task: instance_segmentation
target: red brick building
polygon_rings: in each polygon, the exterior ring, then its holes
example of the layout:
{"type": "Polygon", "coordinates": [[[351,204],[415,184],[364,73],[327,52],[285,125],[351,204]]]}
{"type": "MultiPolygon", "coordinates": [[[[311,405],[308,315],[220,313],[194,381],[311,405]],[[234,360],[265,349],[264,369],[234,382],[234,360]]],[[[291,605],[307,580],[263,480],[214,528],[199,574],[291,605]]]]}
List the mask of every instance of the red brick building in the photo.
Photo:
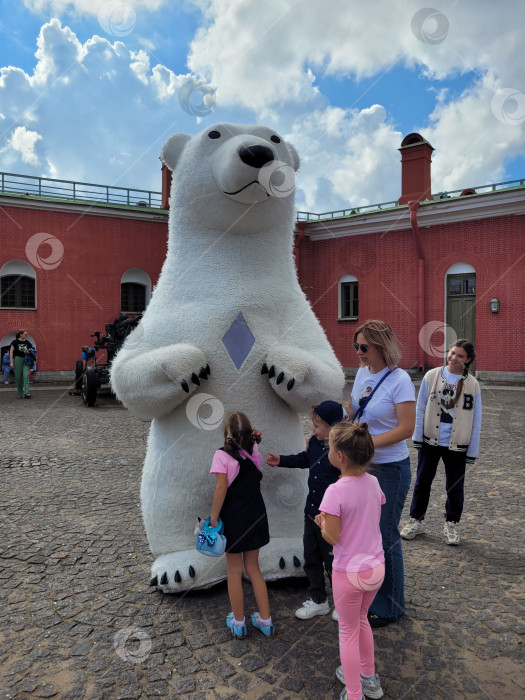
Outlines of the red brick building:
{"type": "MultiPolygon", "coordinates": [[[[446,345],[457,337],[474,339],[478,355],[475,368],[481,377],[525,380],[525,294],[525,180],[448,193],[431,194],[431,146],[417,134],[410,134],[401,143],[402,189],[399,201],[337,212],[330,216],[299,212],[294,246],[300,282],[345,369],[357,367],[352,345],[355,328],[367,318],[382,318],[392,325],[402,344],[402,368],[424,370],[442,363],[446,345]]],[[[40,379],[71,378],[81,346],[94,341],[88,335],[103,328],[123,311],[138,312],[146,306],[166,255],[169,177],[163,172],[161,193],[0,174],[0,343],[3,350],[11,342],[17,329],[26,328],[37,350],[40,379]]]]}
{"type": "Polygon", "coordinates": [[[71,378],[83,346],[94,343],[90,334],[97,330],[104,334],[105,324],[112,322],[124,310],[130,312],[142,310],[149,299],[165,257],[167,242],[167,212],[160,210],[160,194],[15,176],[3,174],[0,198],[0,280],[2,295],[0,310],[0,340],[2,351],[10,344],[16,330],[27,328],[32,343],[37,347],[39,379],[71,378]]]}
{"type": "Polygon", "coordinates": [[[296,257],[300,281],[343,366],[348,369],[356,366],[356,357],[352,345],[355,328],[368,318],[380,318],[391,324],[402,345],[401,367],[422,370],[437,366],[444,361],[445,348],[458,337],[467,337],[475,342],[477,357],[475,368],[482,378],[525,379],[525,294],[525,180],[450,193],[430,194],[430,158],[433,148],[419,134],[410,134],[402,142],[402,191],[399,201],[373,207],[336,212],[331,216],[299,213],[296,257]]]}

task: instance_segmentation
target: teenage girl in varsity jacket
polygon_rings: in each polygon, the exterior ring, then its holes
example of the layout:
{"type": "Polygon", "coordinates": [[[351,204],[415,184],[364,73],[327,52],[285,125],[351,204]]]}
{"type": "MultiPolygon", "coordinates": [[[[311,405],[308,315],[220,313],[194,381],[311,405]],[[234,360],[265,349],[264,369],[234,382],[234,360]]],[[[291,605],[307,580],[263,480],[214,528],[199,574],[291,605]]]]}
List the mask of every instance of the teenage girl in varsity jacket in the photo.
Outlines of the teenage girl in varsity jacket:
{"type": "Polygon", "coordinates": [[[466,464],[473,464],[478,454],[482,411],[480,387],[477,380],[467,371],[476,354],[473,344],[468,340],[460,339],[450,346],[445,367],[438,367],[427,372],[422,382],[416,406],[416,423],[413,438],[414,447],[418,450],[418,460],[417,475],[410,510],[410,520],[400,533],[402,538],[409,540],[424,531],[423,522],[428,505],[432,483],[436,473],[438,463],[441,457],[445,467],[447,499],[445,509],[445,519],[444,534],[447,544],[458,545],[460,541],[457,526],[462,514],[464,499],[464,483],[466,464]]]}

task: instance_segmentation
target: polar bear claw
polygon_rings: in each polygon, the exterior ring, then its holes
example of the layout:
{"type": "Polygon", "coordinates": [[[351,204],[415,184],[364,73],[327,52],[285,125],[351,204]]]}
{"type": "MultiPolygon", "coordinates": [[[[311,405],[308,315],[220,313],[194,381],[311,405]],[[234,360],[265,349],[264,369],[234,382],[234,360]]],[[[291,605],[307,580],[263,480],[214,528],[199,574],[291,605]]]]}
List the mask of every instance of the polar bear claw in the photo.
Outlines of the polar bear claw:
{"type": "MultiPolygon", "coordinates": [[[[264,363],[261,369],[261,375],[268,374],[268,378],[270,379],[274,377],[276,373],[274,365],[272,365],[269,369],[266,363],[264,363]]],[[[281,371],[277,377],[276,382],[276,386],[282,383],[285,377],[284,371],[281,371]]],[[[295,383],[295,378],[291,377],[287,383],[287,390],[290,391],[293,387],[295,383]]]]}
{"type": "Polygon", "coordinates": [[[150,586],[158,589],[165,593],[175,593],[194,589],[207,588],[227,578],[225,557],[213,558],[201,555],[195,549],[179,552],[175,552],[158,557],[152,566],[150,586]]]}
{"type": "MultiPolygon", "coordinates": [[[[191,375],[190,380],[195,386],[200,386],[200,379],[208,379],[208,375],[210,374],[210,369],[208,364],[206,367],[201,367],[198,374],[194,371],[191,375]]],[[[183,390],[187,393],[189,393],[189,385],[186,379],[182,379],[180,383],[183,390]]]]}

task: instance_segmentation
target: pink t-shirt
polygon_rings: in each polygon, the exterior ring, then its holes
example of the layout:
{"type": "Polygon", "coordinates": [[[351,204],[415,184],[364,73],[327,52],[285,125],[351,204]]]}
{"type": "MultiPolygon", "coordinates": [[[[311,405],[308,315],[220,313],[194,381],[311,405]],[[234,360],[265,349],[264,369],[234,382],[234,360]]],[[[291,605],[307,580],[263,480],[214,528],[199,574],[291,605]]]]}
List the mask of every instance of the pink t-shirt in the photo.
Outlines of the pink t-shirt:
{"type": "MultiPolygon", "coordinates": [[[[239,462],[233,457],[223,450],[217,450],[214,455],[211,466],[210,473],[227,473],[227,486],[229,487],[238,474],[240,469],[239,462]]],[[[260,465],[262,461],[262,457],[259,452],[257,444],[254,443],[252,455],[243,450],[240,450],[241,457],[248,458],[252,460],[259,470],[261,469],[260,465]]]]}
{"type": "Polygon", "coordinates": [[[337,571],[356,572],[371,569],[385,561],[379,524],[381,512],[381,505],[385,503],[386,499],[375,476],[366,473],[360,476],[341,477],[337,482],[328,486],[320,506],[320,511],[340,517],[340,537],[333,549],[334,556],[333,567],[337,571]]]}

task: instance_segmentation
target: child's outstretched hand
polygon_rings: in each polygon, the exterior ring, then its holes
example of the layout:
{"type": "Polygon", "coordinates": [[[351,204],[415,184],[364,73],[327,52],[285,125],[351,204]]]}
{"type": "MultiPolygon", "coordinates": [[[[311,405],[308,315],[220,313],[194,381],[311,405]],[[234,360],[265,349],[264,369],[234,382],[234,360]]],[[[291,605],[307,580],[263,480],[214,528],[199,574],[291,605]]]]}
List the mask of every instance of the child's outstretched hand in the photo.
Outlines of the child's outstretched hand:
{"type": "Polygon", "coordinates": [[[266,460],[266,464],[273,467],[278,466],[280,462],[280,456],[272,453],[269,453],[269,454],[266,460]]]}

